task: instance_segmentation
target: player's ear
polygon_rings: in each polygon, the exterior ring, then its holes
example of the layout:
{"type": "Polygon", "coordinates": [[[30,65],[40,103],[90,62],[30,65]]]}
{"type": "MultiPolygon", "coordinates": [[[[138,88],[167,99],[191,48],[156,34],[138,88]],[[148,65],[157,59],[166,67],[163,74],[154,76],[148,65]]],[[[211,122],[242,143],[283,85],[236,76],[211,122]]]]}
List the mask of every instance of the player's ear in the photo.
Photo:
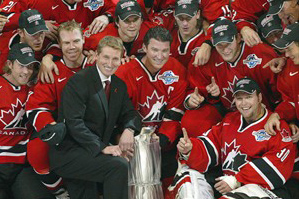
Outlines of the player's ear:
{"type": "Polygon", "coordinates": [[[142,48],[145,53],[147,52],[146,47],[146,46],[143,42],[142,48]]]}
{"type": "Polygon", "coordinates": [[[24,29],[17,29],[17,31],[21,38],[23,38],[25,33],[24,34],[24,29]]]}
{"type": "Polygon", "coordinates": [[[262,94],[260,92],[258,95],[258,99],[261,104],[262,101],[262,94]]]}
{"type": "Polygon", "coordinates": [[[200,19],[200,12],[201,14],[200,10],[198,10],[196,16],[197,19],[200,19]]]}

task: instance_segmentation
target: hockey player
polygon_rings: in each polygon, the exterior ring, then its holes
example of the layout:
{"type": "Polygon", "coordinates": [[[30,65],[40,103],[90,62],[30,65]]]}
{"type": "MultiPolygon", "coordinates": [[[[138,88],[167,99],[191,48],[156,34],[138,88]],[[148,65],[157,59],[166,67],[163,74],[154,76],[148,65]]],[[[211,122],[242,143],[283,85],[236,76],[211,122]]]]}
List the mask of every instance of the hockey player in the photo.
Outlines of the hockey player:
{"type": "Polygon", "coordinates": [[[27,151],[27,145],[30,135],[27,125],[28,120],[25,114],[25,105],[30,89],[31,88],[27,85],[32,75],[37,68],[35,64],[39,63],[34,57],[34,52],[30,46],[24,43],[20,43],[14,45],[9,52],[8,58],[4,67],[5,74],[0,77],[0,92],[1,96],[0,103],[1,116],[0,123],[0,177],[0,199],[9,199],[13,197],[9,194],[12,185],[17,177],[23,169],[25,167],[27,151]]]}
{"type": "MultiPolygon", "coordinates": [[[[86,67],[87,58],[82,54],[84,41],[83,38],[83,34],[80,25],[73,20],[73,21],[66,22],[61,24],[58,29],[59,37],[59,44],[63,53],[63,58],[55,63],[59,70],[59,75],[56,75],[53,71],[54,79],[54,84],[45,84],[38,82],[28,100],[26,107],[27,115],[35,130],[28,145],[28,158],[30,163],[36,171],[44,185],[55,195],[67,195],[62,188],[62,179],[49,170],[49,156],[48,158],[49,145],[56,141],[43,139],[43,134],[48,132],[63,131],[64,128],[62,123],[56,123],[57,117],[57,113],[60,103],[61,93],[66,83],[70,77],[78,71],[86,67]]],[[[56,139],[54,135],[53,139],[56,139]]]]}
{"type": "Polygon", "coordinates": [[[290,135],[290,130],[285,121],[281,120],[281,130],[276,130],[277,136],[271,136],[264,130],[264,126],[271,113],[262,103],[262,97],[261,90],[256,82],[249,78],[243,78],[236,82],[233,92],[234,99],[238,111],[227,114],[223,121],[205,133],[205,136],[201,136],[197,138],[188,138],[187,131],[177,146],[181,157],[190,168],[198,170],[200,172],[204,172],[220,163],[224,175],[216,179],[215,189],[223,195],[220,199],[245,198],[250,198],[254,197],[261,198],[275,198],[275,193],[279,198],[290,199],[289,193],[283,187],[291,174],[296,153],[296,149],[292,142],[290,135]]]}
{"type": "MultiPolygon", "coordinates": [[[[282,119],[286,120],[288,122],[298,123],[299,115],[299,98],[298,100],[299,92],[299,87],[298,89],[299,81],[298,69],[299,63],[299,38],[298,34],[299,28],[299,24],[295,23],[286,27],[281,38],[273,44],[279,49],[285,49],[285,56],[288,57],[287,63],[285,67],[282,72],[278,74],[277,86],[279,91],[282,95],[283,101],[276,107],[275,111],[271,116],[266,124],[265,129],[271,134],[275,134],[275,129],[281,129],[279,120],[282,119]]],[[[293,138],[294,142],[298,142],[299,138],[299,132],[298,127],[293,129],[293,138]]]]}
{"type": "Polygon", "coordinates": [[[1,53],[0,54],[0,66],[3,66],[8,55],[8,52],[12,45],[20,42],[23,43],[27,43],[35,52],[35,58],[41,62],[43,55],[44,57],[45,52],[49,52],[51,44],[50,40],[45,40],[45,35],[48,30],[42,15],[36,10],[27,10],[22,12],[18,21],[19,25],[19,29],[14,31],[6,32],[1,35],[0,40],[1,44],[0,49],[1,53]]]}
{"type": "Polygon", "coordinates": [[[126,51],[125,55],[129,56],[134,55],[136,56],[140,54],[144,54],[142,47],[143,39],[145,35],[149,28],[156,26],[157,25],[148,21],[143,21],[142,11],[140,5],[136,1],[132,0],[123,0],[118,2],[115,11],[115,23],[109,24],[107,28],[102,32],[97,34],[91,35],[86,34],[86,41],[83,49],[90,50],[96,50],[98,42],[104,37],[108,35],[113,36],[120,37],[123,42],[126,51]]]}
{"type": "Polygon", "coordinates": [[[136,58],[125,64],[120,66],[116,73],[116,75],[122,79],[127,84],[129,96],[131,99],[135,108],[142,118],[143,126],[156,126],[156,132],[160,138],[160,144],[162,148],[162,179],[168,177],[174,176],[177,165],[175,158],[176,151],[173,144],[181,134],[180,120],[184,112],[183,102],[187,85],[185,68],[175,59],[169,56],[170,48],[172,39],[170,33],[166,29],[159,26],[156,26],[148,31],[144,38],[143,48],[146,54],[145,56],[136,58]]]}
{"type": "Polygon", "coordinates": [[[232,87],[238,79],[245,77],[251,77],[260,84],[262,94],[267,97],[263,98],[263,102],[268,108],[272,109],[280,98],[276,86],[276,77],[268,68],[264,69],[262,66],[277,55],[269,45],[262,44],[252,47],[247,46],[241,39],[236,27],[232,22],[226,19],[221,19],[215,23],[212,34],[213,44],[216,48],[212,53],[213,58],[205,65],[201,67],[195,67],[189,63],[188,76],[191,90],[186,98],[185,104],[187,109],[195,109],[186,112],[182,120],[182,126],[192,133],[197,132],[195,135],[200,135],[218,122],[219,122],[219,114],[215,115],[214,107],[210,107],[210,104],[214,104],[223,116],[226,111],[231,111],[235,109],[232,94],[232,87]],[[200,128],[197,127],[195,120],[204,121],[200,128]],[[217,103],[220,99],[221,104],[217,103]]]}
{"type": "Polygon", "coordinates": [[[58,24],[74,19],[79,23],[81,23],[82,27],[85,28],[89,26],[92,33],[97,33],[95,32],[101,31],[108,25],[109,21],[112,23],[115,6],[111,1],[105,0],[50,0],[46,2],[37,0],[10,0],[4,2],[1,6],[2,10],[2,14],[8,16],[9,22],[7,22],[3,30],[4,31],[8,31],[13,30],[18,28],[18,23],[17,23],[20,13],[28,9],[35,9],[39,11],[44,17],[47,21],[47,25],[51,31],[50,38],[55,39],[57,32],[57,27],[53,25],[58,22],[58,24]]]}

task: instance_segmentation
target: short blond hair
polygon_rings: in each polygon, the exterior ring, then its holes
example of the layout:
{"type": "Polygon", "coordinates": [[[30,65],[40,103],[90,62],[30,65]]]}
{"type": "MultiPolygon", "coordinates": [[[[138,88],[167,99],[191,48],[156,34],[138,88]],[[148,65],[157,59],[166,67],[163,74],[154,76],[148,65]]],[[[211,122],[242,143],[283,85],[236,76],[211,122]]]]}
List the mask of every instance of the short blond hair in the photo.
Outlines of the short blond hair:
{"type": "Polygon", "coordinates": [[[105,36],[105,37],[101,39],[98,45],[97,49],[97,53],[99,54],[101,53],[103,48],[107,46],[112,48],[116,50],[119,50],[121,52],[121,56],[123,56],[124,52],[124,48],[122,40],[118,37],[110,36],[105,36]]]}
{"type": "Polygon", "coordinates": [[[60,32],[64,30],[67,31],[73,31],[77,29],[79,30],[82,37],[83,39],[83,32],[80,24],[75,21],[76,20],[72,20],[70,21],[64,22],[60,24],[57,31],[58,33],[58,41],[60,41],[60,32]]]}

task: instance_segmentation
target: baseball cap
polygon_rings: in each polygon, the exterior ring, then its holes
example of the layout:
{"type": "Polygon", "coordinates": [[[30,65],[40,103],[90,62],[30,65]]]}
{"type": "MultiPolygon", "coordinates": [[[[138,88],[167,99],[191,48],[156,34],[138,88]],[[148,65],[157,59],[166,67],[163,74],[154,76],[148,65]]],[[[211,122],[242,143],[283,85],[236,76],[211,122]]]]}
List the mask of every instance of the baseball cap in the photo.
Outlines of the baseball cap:
{"type": "Polygon", "coordinates": [[[115,11],[115,16],[120,18],[121,20],[125,20],[129,17],[133,15],[139,16],[140,17],[142,16],[141,9],[140,5],[134,0],[120,0],[117,4],[115,11]]]}
{"type": "Polygon", "coordinates": [[[238,80],[235,85],[233,90],[234,92],[233,91],[233,96],[238,92],[242,91],[243,92],[250,94],[253,94],[255,92],[260,93],[260,87],[258,85],[253,79],[249,78],[242,78],[238,80]]]}
{"type": "Polygon", "coordinates": [[[213,44],[215,47],[218,43],[225,42],[231,43],[234,39],[234,36],[237,35],[238,31],[236,25],[231,21],[224,18],[220,18],[220,19],[216,21],[213,27],[212,32],[212,36],[213,44]]]}
{"type": "Polygon", "coordinates": [[[8,60],[12,60],[10,61],[17,60],[21,65],[26,66],[27,66],[32,63],[40,63],[35,59],[35,55],[34,51],[28,44],[22,43],[16,43],[18,44],[14,44],[10,50],[8,56],[8,60]]]}
{"type": "Polygon", "coordinates": [[[44,31],[48,31],[48,29],[43,18],[42,14],[40,13],[36,10],[26,10],[22,12],[19,18],[19,26],[21,29],[25,29],[28,34],[33,35],[39,32],[44,31]]]}
{"type": "Polygon", "coordinates": [[[274,46],[279,49],[284,49],[291,45],[294,41],[299,41],[299,23],[293,23],[295,24],[288,25],[284,30],[282,35],[280,39],[276,41],[273,45],[274,46]]]}
{"type": "Polygon", "coordinates": [[[177,0],[175,6],[175,16],[181,15],[183,14],[187,15],[191,17],[195,16],[196,14],[199,9],[199,5],[198,1],[194,0],[177,0]]]}
{"type": "Polygon", "coordinates": [[[259,30],[264,38],[267,38],[271,32],[278,30],[283,30],[283,28],[281,24],[281,19],[277,16],[279,15],[272,15],[264,14],[259,18],[257,22],[257,26],[259,30]]]}
{"type": "Polygon", "coordinates": [[[282,10],[283,6],[285,0],[268,0],[270,4],[269,10],[268,11],[268,15],[273,15],[277,14],[282,10]]]}

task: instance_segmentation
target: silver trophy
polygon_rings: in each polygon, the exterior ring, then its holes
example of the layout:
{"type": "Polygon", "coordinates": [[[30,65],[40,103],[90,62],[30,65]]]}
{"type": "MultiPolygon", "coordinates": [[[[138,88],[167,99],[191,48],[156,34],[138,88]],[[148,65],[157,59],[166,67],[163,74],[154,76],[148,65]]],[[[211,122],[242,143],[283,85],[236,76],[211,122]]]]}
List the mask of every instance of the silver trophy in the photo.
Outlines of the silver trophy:
{"type": "Polygon", "coordinates": [[[154,134],[155,128],[151,127],[143,127],[140,134],[137,136],[135,136],[134,155],[130,161],[129,168],[129,199],[163,199],[163,193],[160,179],[161,175],[161,152],[159,144],[159,141],[154,134]]]}

